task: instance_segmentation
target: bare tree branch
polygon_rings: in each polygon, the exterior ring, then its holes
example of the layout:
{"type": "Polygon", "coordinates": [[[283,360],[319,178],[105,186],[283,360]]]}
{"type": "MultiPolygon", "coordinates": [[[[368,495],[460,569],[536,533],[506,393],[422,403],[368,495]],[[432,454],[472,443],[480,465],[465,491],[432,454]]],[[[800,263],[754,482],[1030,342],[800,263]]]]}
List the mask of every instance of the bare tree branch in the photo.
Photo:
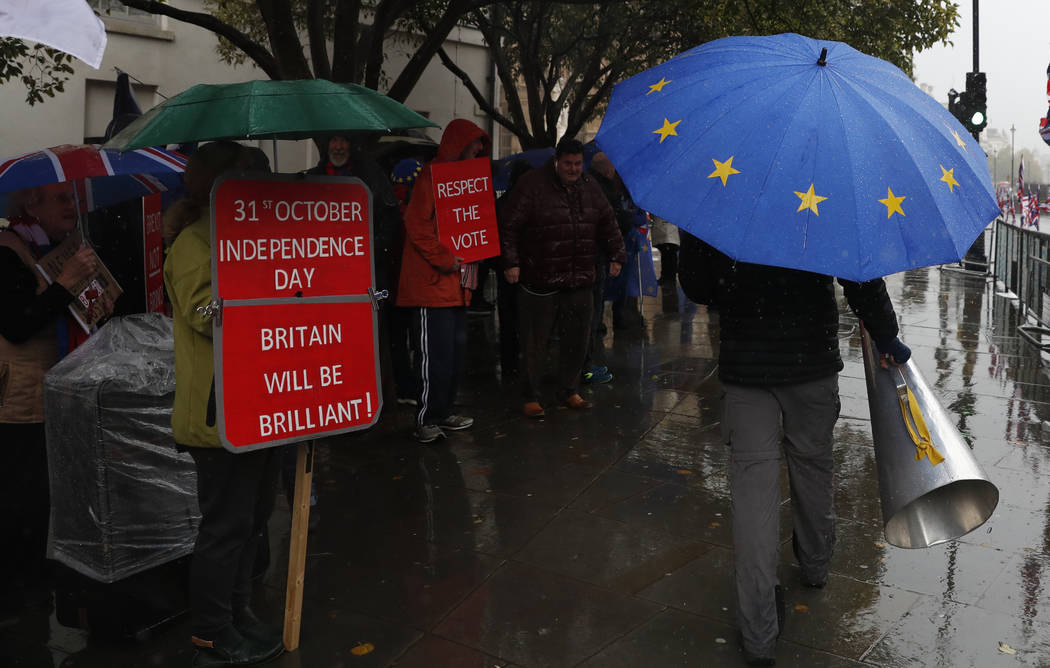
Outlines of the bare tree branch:
{"type": "Polygon", "coordinates": [[[442,47],[437,54],[446,68],[461,80],[480,108],[497,122],[510,130],[516,135],[520,136],[529,134],[527,127],[505,116],[486,99],[484,95],[476,86],[468,74],[458,66],[442,47]]]}
{"type": "Polygon", "coordinates": [[[261,45],[255,42],[242,32],[209,14],[182,10],[154,0],[120,0],[126,6],[143,10],[154,14],[167,16],[184,22],[204,28],[226,39],[243,52],[268,76],[273,79],[280,79],[281,68],[274,56],[261,45]]]}
{"type": "Polygon", "coordinates": [[[327,48],[324,27],[324,0],[307,0],[307,30],[313,71],[318,78],[331,79],[332,75],[331,65],[328,58],[327,48]]]}
{"type": "Polygon", "coordinates": [[[417,83],[423,72],[461,18],[470,11],[484,4],[481,0],[450,0],[443,15],[436,25],[428,33],[386,94],[393,99],[403,103],[417,83]]]}
{"type": "Polygon", "coordinates": [[[360,27],[361,0],[339,0],[336,6],[334,33],[332,79],[338,82],[350,82],[360,80],[361,61],[358,51],[358,43],[360,27]]]}
{"type": "Polygon", "coordinates": [[[279,64],[281,73],[280,79],[299,79],[312,78],[313,74],[306,59],[291,10],[290,3],[284,0],[255,0],[262,16],[270,39],[271,49],[279,64]]]}

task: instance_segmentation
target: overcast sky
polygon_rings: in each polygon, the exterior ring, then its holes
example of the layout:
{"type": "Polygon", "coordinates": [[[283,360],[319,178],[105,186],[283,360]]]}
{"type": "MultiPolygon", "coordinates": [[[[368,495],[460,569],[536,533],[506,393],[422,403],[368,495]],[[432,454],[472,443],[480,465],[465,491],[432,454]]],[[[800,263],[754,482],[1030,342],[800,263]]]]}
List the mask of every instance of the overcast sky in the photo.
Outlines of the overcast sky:
{"type": "MultiPolygon", "coordinates": [[[[1050,0],[981,0],[979,4],[979,70],[987,73],[988,128],[1001,128],[1009,141],[1011,124],[1017,129],[1014,136],[1016,149],[1029,148],[1036,151],[1041,161],[1050,164],[1050,149],[1038,134],[1039,119],[1046,114],[1048,106],[1046,91],[1047,67],[1050,62],[1050,0]]],[[[965,72],[973,70],[973,0],[955,0],[959,6],[960,24],[952,36],[953,46],[938,45],[916,55],[913,75],[917,84],[932,86],[931,94],[942,103],[947,103],[947,91],[952,88],[960,92],[966,88],[965,72]]]]}

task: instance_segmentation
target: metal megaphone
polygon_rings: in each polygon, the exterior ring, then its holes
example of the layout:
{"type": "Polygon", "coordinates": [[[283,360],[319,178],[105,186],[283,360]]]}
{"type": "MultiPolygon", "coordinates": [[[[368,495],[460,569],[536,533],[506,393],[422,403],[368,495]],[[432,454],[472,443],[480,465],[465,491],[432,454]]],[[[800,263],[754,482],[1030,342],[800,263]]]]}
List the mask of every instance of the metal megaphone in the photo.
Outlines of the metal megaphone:
{"type": "Polygon", "coordinates": [[[911,360],[901,367],[881,368],[877,349],[862,326],[862,345],[885,536],[890,544],[904,548],[924,548],[958,538],[983,524],[991,515],[999,501],[999,490],[987,478],[965,441],[911,360]]]}

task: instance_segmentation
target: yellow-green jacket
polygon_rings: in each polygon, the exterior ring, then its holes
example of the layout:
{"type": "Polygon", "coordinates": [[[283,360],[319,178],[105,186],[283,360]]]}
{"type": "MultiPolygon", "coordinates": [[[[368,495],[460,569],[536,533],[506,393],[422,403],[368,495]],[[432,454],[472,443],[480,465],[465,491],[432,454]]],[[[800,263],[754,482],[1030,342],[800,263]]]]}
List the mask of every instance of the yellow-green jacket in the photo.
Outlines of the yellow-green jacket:
{"type": "Polygon", "coordinates": [[[176,391],[172,420],[174,440],[182,446],[221,447],[216,427],[216,405],[213,373],[212,321],[199,314],[195,308],[209,304],[212,298],[211,279],[210,216],[207,213],[181,231],[169,250],[164,266],[164,281],[173,307],[176,391]]]}

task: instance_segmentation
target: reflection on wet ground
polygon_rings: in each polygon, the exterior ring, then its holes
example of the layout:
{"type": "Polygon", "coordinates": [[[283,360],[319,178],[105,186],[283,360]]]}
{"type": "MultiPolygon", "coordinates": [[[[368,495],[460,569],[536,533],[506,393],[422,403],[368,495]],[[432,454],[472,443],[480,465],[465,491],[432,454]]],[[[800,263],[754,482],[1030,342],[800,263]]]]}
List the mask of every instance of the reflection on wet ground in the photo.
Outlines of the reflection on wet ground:
{"type": "MultiPolygon", "coordinates": [[[[589,412],[551,410],[543,421],[522,418],[515,382],[499,377],[493,316],[471,317],[471,359],[461,397],[462,412],[477,418],[476,426],[436,446],[419,446],[408,438],[412,411],[388,404],[382,424],[370,433],[324,441],[317,458],[321,524],[310,536],[301,648],[269,665],[282,667],[417,666],[742,666],[736,639],[726,453],[719,434],[720,388],[716,375],[717,316],[667,290],[645,304],[645,325],[639,330],[611,330],[606,339],[614,381],[584,391],[597,405],[589,412]]],[[[857,322],[844,312],[839,334],[846,367],[841,376],[842,414],[837,430],[839,540],[829,585],[821,591],[801,588],[788,542],[782,549],[781,579],[787,591],[788,619],[778,647],[778,665],[982,666],[1050,664],[1050,389],[1041,354],[1017,336],[1018,308],[981,277],[925,268],[887,280],[915,361],[1002,496],[991,521],[958,541],[924,550],[899,550],[884,541],[857,322]]],[[[40,610],[0,630],[0,657],[17,666],[188,666],[190,657],[184,616],[134,640],[105,640],[62,625],[40,610]]],[[[273,560],[257,604],[275,620],[283,608],[288,512],[283,505],[273,518],[273,560]]],[[[785,478],[781,537],[790,537],[789,494],[785,478]]]]}

